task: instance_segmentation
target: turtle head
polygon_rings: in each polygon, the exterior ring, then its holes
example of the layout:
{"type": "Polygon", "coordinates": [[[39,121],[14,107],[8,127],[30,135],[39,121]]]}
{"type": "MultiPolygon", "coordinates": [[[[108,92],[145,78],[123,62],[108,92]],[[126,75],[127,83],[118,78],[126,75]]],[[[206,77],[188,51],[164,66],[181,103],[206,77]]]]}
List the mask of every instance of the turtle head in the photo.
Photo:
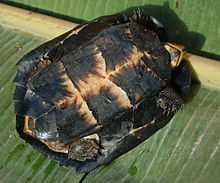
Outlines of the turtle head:
{"type": "Polygon", "coordinates": [[[183,56],[185,49],[185,47],[181,45],[175,44],[177,43],[172,43],[166,42],[164,45],[165,49],[169,52],[171,61],[171,67],[174,68],[178,67],[182,61],[183,60],[183,56]]]}
{"type": "Polygon", "coordinates": [[[183,98],[187,98],[189,95],[191,87],[191,72],[189,67],[187,63],[187,61],[183,60],[183,56],[185,48],[181,45],[178,45],[173,43],[170,43],[168,42],[164,44],[165,49],[169,52],[170,56],[170,60],[172,71],[172,83],[175,87],[176,89],[183,98]]]}

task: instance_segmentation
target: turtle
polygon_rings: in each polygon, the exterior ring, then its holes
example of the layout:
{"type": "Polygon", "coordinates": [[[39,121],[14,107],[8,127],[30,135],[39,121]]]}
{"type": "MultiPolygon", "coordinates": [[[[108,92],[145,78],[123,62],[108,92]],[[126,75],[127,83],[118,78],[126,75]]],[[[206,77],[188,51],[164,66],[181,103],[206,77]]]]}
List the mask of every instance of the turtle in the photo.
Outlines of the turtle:
{"type": "Polygon", "coordinates": [[[16,86],[14,96],[16,119],[16,129],[20,137],[51,159],[57,160],[60,165],[74,167],[77,172],[89,172],[98,167],[107,164],[135,147],[166,125],[183,105],[191,87],[191,72],[187,64],[183,59],[184,47],[175,43],[169,42],[163,25],[155,17],[145,14],[141,9],[135,9],[97,18],[91,21],[81,24],[69,31],[41,45],[21,58],[17,65],[17,72],[14,81],[16,86]]]}

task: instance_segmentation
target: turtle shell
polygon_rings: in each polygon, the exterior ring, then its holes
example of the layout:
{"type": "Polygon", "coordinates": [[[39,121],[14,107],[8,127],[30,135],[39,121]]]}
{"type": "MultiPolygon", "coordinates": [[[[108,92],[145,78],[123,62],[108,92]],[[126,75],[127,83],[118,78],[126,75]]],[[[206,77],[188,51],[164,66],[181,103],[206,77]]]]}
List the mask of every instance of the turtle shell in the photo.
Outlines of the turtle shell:
{"type": "Polygon", "coordinates": [[[40,46],[23,57],[18,64],[17,74],[15,79],[16,89],[14,97],[15,101],[16,121],[17,130],[21,137],[45,154],[54,159],[58,160],[61,164],[76,167],[77,171],[87,172],[101,165],[109,162],[133,148],[149,137],[168,122],[184,102],[171,83],[172,75],[171,58],[163,43],[165,36],[162,25],[153,17],[144,15],[141,11],[137,10],[103,17],[79,26],[68,32],[40,46]]]}

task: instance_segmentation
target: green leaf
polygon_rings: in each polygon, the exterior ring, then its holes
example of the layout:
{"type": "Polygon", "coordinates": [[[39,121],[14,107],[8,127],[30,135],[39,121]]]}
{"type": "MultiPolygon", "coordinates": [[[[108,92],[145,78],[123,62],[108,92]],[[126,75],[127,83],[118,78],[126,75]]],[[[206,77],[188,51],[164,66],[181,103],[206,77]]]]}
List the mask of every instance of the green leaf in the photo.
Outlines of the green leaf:
{"type": "Polygon", "coordinates": [[[135,164],[133,164],[129,167],[128,172],[130,176],[135,176],[136,175],[138,170],[135,164]]]}
{"type": "Polygon", "coordinates": [[[55,0],[4,0],[3,1],[21,6],[29,9],[36,8],[51,15],[51,14],[74,21],[79,20],[90,20],[103,15],[111,14],[134,7],[140,7],[144,9],[146,14],[154,15],[155,16],[162,21],[171,34],[170,37],[177,42],[181,43],[186,46],[188,50],[192,52],[219,58],[220,25],[219,22],[220,13],[219,9],[220,5],[220,1],[216,0],[176,0],[65,0],[63,1],[55,0]]]}

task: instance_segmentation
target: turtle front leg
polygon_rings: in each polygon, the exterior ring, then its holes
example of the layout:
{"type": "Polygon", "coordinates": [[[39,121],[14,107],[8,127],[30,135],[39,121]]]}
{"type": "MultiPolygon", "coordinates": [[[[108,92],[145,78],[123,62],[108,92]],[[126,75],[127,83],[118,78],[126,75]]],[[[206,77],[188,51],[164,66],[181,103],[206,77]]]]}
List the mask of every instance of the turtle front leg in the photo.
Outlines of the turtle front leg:
{"type": "Polygon", "coordinates": [[[150,30],[156,33],[161,41],[163,42],[167,41],[167,37],[163,24],[158,20],[154,17],[149,15],[147,15],[139,8],[136,9],[130,12],[125,12],[120,15],[124,18],[120,18],[120,17],[118,18],[124,20],[122,21],[128,20],[126,21],[132,22],[132,21],[144,26],[145,27],[149,30],[150,30]]]}
{"type": "MultiPolygon", "coordinates": [[[[110,163],[111,161],[135,147],[139,144],[147,139],[160,129],[166,125],[170,120],[176,112],[183,105],[183,101],[180,96],[176,93],[174,89],[168,87],[162,90],[161,90],[159,94],[154,98],[154,102],[150,104],[155,106],[155,109],[151,111],[152,115],[155,117],[150,121],[145,117],[142,114],[141,118],[137,118],[142,122],[138,123],[143,125],[136,127],[132,127],[132,125],[125,125],[127,126],[122,125],[123,130],[128,129],[127,133],[120,136],[114,138],[113,134],[106,139],[102,139],[105,137],[102,137],[101,144],[104,149],[102,150],[100,155],[98,155],[96,159],[91,161],[87,161],[78,166],[76,169],[79,172],[88,172],[92,170],[101,165],[110,163]]],[[[121,134],[121,131],[117,133],[117,134],[121,134]]],[[[130,123],[127,120],[126,124],[130,123]]],[[[135,121],[131,123],[137,123],[135,121]]],[[[148,112],[150,111],[145,111],[148,112]]]]}
{"type": "Polygon", "coordinates": [[[154,32],[158,35],[159,39],[163,42],[167,41],[167,37],[163,24],[156,19],[155,17],[147,15],[139,8],[136,9],[131,11],[126,11],[109,16],[103,16],[98,18],[94,24],[96,24],[102,27],[105,25],[105,27],[108,26],[114,25],[125,24],[131,22],[135,22],[154,32]]]}

